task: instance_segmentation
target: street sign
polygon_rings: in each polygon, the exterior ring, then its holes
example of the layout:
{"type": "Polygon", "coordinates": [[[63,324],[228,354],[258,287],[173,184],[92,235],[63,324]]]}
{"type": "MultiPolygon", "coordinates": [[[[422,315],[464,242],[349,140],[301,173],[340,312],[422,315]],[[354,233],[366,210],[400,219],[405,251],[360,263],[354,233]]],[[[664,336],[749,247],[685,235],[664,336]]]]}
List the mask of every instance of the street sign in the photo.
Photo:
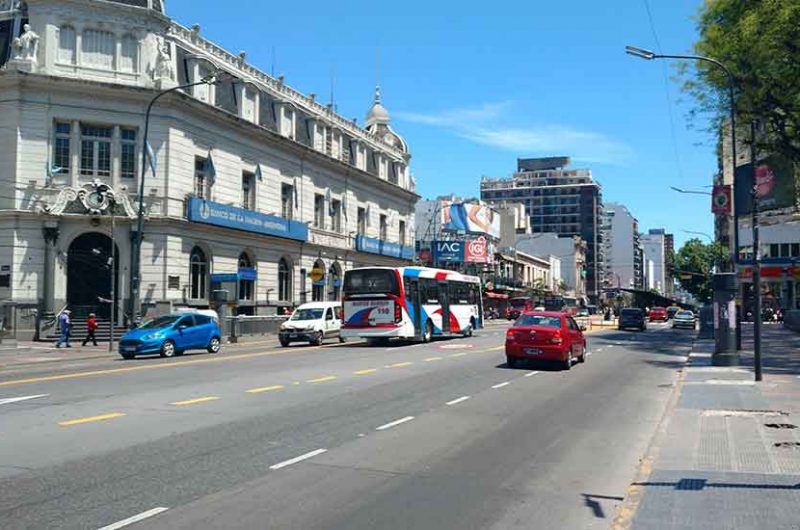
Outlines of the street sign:
{"type": "Polygon", "coordinates": [[[731,185],[715,185],[712,194],[712,213],[720,215],[731,215],[731,185]]]}
{"type": "Polygon", "coordinates": [[[313,282],[317,282],[322,280],[325,276],[325,272],[322,268],[314,267],[309,273],[309,277],[313,282]]]}

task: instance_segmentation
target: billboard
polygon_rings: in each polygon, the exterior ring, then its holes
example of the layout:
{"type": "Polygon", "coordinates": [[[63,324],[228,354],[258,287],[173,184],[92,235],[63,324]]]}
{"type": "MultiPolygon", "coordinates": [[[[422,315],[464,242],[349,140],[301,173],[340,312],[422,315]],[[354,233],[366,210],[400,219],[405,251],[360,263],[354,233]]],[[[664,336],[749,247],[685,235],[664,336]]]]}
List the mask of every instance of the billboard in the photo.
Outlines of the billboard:
{"type": "Polygon", "coordinates": [[[434,263],[443,263],[447,262],[456,263],[491,263],[493,256],[490,246],[485,237],[481,237],[471,240],[462,240],[436,241],[432,242],[432,256],[434,263]]]}
{"type": "Polygon", "coordinates": [[[441,200],[441,225],[443,231],[461,232],[470,234],[487,235],[494,238],[500,239],[500,215],[488,206],[477,203],[460,203],[441,200]]]}
{"type": "Polygon", "coordinates": [[[736,168],[734,189],[736,210],[740,216],[752,213],[752,193],[754,188],[759,198],[759,211],[765,211],[781,209],[795,206],[797,200],[796,177],[794,166],[791,161],[776,155],[772,155],[756,163],[755,170],[755,187],[753,180],[753,164],[747,164],[736,168]]]}
{"type": "Polygon", "coordinates": [[[469,263],[490,263],[489,254],[489,250],[486,238],[482,236],[474,240],[467,241],[464,247],[464,262],[469,263]]]}

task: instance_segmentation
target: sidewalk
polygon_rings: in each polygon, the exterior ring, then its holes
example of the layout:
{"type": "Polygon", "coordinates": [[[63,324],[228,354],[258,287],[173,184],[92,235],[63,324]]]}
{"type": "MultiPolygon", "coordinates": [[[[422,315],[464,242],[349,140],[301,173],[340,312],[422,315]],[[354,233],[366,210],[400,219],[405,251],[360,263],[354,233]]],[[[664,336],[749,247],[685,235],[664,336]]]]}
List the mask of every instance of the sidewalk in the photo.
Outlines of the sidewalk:
{"type": "Polygon", "coordinates": [[[752,367],[752,330],[745,327],[744,353],[741,367],[713,367],[710,363],[713,341],[705,340],[696,341],[664,418],[612,528],[655,529],[800,529],[800,427],[800,372],[800,335],[778,327],[765,328],[763,339],[764,381],[754,383],[752,367]]]}

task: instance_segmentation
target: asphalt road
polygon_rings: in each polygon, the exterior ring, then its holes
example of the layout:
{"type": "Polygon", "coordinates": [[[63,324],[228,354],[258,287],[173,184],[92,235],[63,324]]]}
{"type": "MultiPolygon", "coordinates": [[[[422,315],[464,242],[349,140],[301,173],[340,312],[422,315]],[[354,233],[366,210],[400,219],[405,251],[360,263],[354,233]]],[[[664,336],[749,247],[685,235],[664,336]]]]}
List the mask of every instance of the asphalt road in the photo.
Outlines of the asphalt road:
{"type": "Polygon", "coordinates": [[[608,528],[658,423],[690,343],[691,333],[653,325],[646,333],[601,331],[589,334],[589,360],[566,371],[548,367],[508,370],[502,349],[505,327],[494,323],[471,338],[373,348],[353,343],[283,349],[264,344],[230,348],[218,355],[198,354],[177,359],[97,360],[74,366],[0,375],[0,528],[99,528],[128,519],[131,528],[340,529],[608,528]]]}

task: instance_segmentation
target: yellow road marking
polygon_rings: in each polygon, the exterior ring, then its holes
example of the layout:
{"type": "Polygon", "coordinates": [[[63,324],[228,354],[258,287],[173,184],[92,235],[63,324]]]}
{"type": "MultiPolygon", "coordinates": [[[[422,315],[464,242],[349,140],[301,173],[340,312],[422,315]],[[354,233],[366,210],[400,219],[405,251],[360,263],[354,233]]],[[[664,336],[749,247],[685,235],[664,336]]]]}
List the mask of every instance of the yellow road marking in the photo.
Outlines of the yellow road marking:
{"type": "Polygon", "coordinates": [[[461,357],[467,355],[467,353],[466,352],[463,352],[459,353],[451,354],[450,357],[461,357]]]}
{"type": "Polygon", "coordinates": [[[284,385],[273,385],[270,386],[255,388],[247,390],[246,393],[260,393],[272,391],[282,390],[284,387],[284,385]]]}
{"type": "Polygon", "coordinates": [[[124,413],[114,412],[116,413],[111,413],[100,415],[59,422],[58,425],[63,426],[70,426],[111,419],[121,417],[127,415],[124,413]]]}
{"type": "Polygon", "coordinates": [[[181,401],[170,403],[172,405],[179,406],[183,406],[212,401],[220,399],[219,397],[213,396],[209,396],[205,397],[197,398],[181,401]]]}
{"type": "Polygon", "coordinates": [[[377,372],[377,369],[363,369],[365,370],[360,370],[352,372],[356,375],[366,375],[377,372]]]}
{"type": "Polygon", "coordinates": [[[313,379],[306,381],[309,383],[318,383],[336,380],[338,378],[335,376],[325,376],[319,378],[313,379]]]}
{"type": "Polygon", "coordinates": [[[391,367],[395,368],[398,367],[402,367],[409,366],[413,364],[413,362],[399,362],[401,363],[396,363],[388,366],[391,367]]]}
{"type": "Polygon", "coordinates": [[[434,356],[436,357],[430,357],[423,360],[426,362],[438,361],[442,360],[442,357],[438,356],[434,356]]]}
{"type": "MultiPolygon", "coordinates": [[[[217,363],[236,360],[255,358],[274,355],[283,355],[295,352],[296,350],[276,350],[227,356],[217,356],[205,358],[182,361],[110,369],[79,372],[6,381],[0,382],[0,387],[11,386],[34,383],[56,381],[102,375],[106,375],[140,371],[162,369],[191,365],[210,363],[217,363]]],[[[323,348],[319,346],[314,347],[303,348],[302,352],[323,348]]]]}

